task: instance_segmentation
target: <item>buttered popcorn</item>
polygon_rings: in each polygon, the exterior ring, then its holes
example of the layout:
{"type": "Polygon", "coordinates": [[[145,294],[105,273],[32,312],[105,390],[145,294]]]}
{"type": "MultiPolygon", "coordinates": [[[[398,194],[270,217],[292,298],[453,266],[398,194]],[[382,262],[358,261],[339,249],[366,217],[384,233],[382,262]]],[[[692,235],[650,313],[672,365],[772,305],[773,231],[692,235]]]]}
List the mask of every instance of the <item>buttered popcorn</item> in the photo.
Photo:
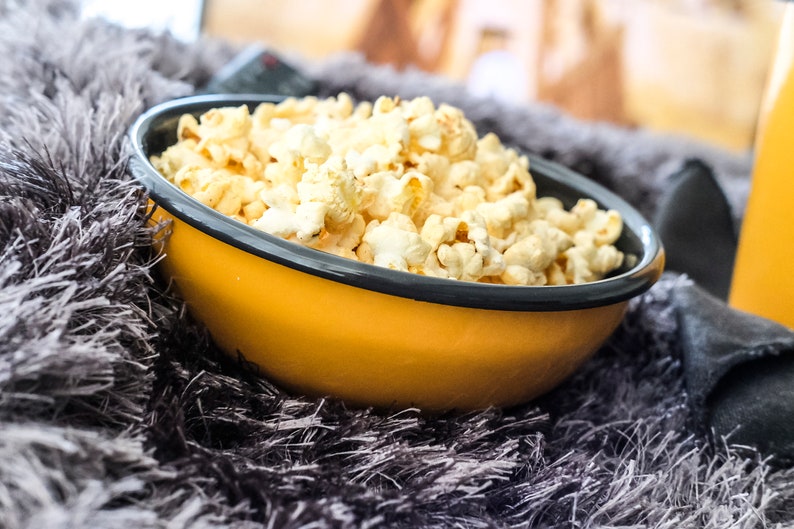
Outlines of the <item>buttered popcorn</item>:
{"type": "Polygon", "coordinates": [[[258,229],[316,249],[379,266],[436,277],[514,285],[575,284],[598,280],[621,265],[625,256],[613,245],[622,232],[622,219],[615,210],[601,210],[591,199],[581,199],[568,211],[556,197],[537,197],[527,158],[504,146],[494,133],[478,138],[474,127],[460,109],[422,97],[409,100],[385,97],[357,104],[345,93],[335,98],[289,98],[279,103],[262,103],[250,114],[246,106],[211,109],[201,116],[183,115],[178,122],[178,142],[151,160],[157,169],[180,189],[218,211],[258,229]]]}

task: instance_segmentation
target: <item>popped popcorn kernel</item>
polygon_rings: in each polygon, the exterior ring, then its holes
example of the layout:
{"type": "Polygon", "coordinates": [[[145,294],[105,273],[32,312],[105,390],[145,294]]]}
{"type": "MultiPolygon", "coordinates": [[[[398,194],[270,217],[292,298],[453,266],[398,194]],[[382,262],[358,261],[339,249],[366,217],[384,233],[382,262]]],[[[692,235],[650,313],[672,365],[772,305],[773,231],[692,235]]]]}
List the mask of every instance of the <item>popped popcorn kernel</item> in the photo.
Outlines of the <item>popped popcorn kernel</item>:
{"type": "Polygon", "coordinates": [[[326,207],[325,217],[323,225],[329,231],[335,233],[343,230],[354,220],[358,212],[360,200],[360,191],[355,182],[354,176],[340,156],[332,156],[321,164],[309,163],[300,181],[296,185],[299,203],[323,203],[326,207]]]}
{"type": "Polygon", "coordinates": [[[424,262],[430,251],[430,247],[421,237],[416,227],[408,216],[395,212],[382,222],[375,220],[368,225],[362,239],[362,243],[366,245],[372,257],[373,264],[397,270],[407,271],[420,265],[424,262]]]}
{"type": "Polygon", "coordinates": [[[581,199],[569,209],[556,197],[538,197],[528,158],[505,146],[493,132],[479,138],[473,125],[459,108],[421,96],[410,100],[383,96],[372,102],[355,103],[347,93],[321,100],[317,97],[287,98],[278,103],[261,103],[251,113],[246,106],[213,109],[198,117],[181,115],[177,128],[178,142],[150,161],[170,182],[209,207],[267,233],[335,255],[401,271],[457,280],[532,286],[574,284],[598,280],[631,260],[614,246],[623,230],[623,220],[617,211],[600,209],[594,200],[581,199]]]}

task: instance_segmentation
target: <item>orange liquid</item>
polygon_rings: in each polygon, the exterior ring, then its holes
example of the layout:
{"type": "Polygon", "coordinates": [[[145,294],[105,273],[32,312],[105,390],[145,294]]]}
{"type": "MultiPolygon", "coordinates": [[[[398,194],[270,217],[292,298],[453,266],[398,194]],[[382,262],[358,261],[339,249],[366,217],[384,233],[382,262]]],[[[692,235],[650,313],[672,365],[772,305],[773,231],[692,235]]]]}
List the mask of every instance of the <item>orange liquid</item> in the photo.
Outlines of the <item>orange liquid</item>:
{"type": "Polygon", "coordinates": [[[741,232],[729,302],[733,307],[765,317],[794,328],[794,9],[794,5],[786,6],[777,50],[761,114],[751,188],[741,232]]]}

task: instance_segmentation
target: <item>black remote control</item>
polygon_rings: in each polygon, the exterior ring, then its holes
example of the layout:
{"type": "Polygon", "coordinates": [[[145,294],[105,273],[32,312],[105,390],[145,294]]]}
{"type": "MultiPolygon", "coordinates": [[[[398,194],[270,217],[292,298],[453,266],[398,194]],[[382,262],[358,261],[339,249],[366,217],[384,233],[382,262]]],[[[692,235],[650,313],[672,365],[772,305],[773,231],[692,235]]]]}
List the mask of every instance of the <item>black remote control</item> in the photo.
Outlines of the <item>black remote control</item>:
{"type": "Polygon", "coordinates": [[[259,45],[254,45],[245,49],[226,65],[219,70],[199,92],[204,93],[267,94],[301,97],[314,93],[316,83],[271,51],[259,45]]]}

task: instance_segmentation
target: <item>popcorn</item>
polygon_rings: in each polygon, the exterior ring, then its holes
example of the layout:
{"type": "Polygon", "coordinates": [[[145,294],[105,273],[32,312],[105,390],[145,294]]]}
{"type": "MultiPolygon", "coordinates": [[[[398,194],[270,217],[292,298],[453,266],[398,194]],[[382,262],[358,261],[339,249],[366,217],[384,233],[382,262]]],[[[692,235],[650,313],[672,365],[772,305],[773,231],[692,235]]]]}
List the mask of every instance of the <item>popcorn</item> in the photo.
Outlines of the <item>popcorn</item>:
{"type": "Polygon", "coordinates": [[[422,97],[409,100],[386,97],[357,104],[344,92],[335,98],[288,98],[279,103],[260,103],[251,114],[246,106],[211,109],[198,119],[188,114],[179,118],[178,142],[151,162],[171,182],[206,205],[255,228],[312,248],[387,268],[455,280],[524,285],[557,285],[581,283],[600,279],[622,265],[625,256],[614,246],[622,231],[622,219],[617,211],[601,210],[593,200],[582,199],[569,209],[555,197],[537,197],[527,158],[504,146],[492,132],[478,139],[475,128],[460,109],[422,97]]]}
{"type": "Polygon", "coordinates": [[[364,211],[373,219],[384,220],[393,212],[398,212],[412,216],[427,199],[432,191],[432,180],[427,176],[416,171],[409,171],[401,176],[392,171],[384,171],[375,173],[362,179],[364,193],[367,197],[364,211]]]}
{"type": "Polygon", "coordinates": [[[501,254],[491,245],[484,219],[474,211],[467,211],[461,218],[432,215],[425,221],[421,231],[422,239],[430,245],[432,251],[430,261],[426,263],[426,274],[471,281],[475,281],[488,276],[498,276],[504,268],[504,262],[501,254]]]}
{"type": "Polygon", "coordinates": [[[511,230],[514,223],[528,216],[530,209],[530,202],[519,192],[514,192],[509,195],[494,202],[482,202],[476,205],[475,209],[484,219],[488,229],[489,234],[495,237],[504,238],[511,230]]]}
{"type": "Polygon", "coordinates": [[[191,165],[186,165],[177,171],[173,179],[174,183],[181,189],[196,198],[201,202],[226,215],[240,217],[241,208],[258,200],[258,193],[262,187],[262,183],[253,181],[245,176],[237,175],[222,169],[216,169],[191,165]]]}
{"type": "Polygon", "coordinates": [[[354,176],[347,168],[343,159],[338,156],[328,157],[325,163],[319,164],[309,163],[300,182],[296,185],[299,202],[302,205],[309,203],[316,203],[325,205],[325,213],[323,225],[328,231],[334,233],[345,229],[353,220],[358,212],[360,200],[360,191],[355,182],[354,176]]]}
{"type": "Polygon", "coordinates": [[[421,265],[426,259],[430,251],[430,245],[423,240],[412,220],[408,216],[394,211],[387,219],[382,222],[375,220],[368,225],[362,239],[362,252],[359,257],[366,256],[365,260],[377,265],[397,270],[408,271],[421,265]]]}

